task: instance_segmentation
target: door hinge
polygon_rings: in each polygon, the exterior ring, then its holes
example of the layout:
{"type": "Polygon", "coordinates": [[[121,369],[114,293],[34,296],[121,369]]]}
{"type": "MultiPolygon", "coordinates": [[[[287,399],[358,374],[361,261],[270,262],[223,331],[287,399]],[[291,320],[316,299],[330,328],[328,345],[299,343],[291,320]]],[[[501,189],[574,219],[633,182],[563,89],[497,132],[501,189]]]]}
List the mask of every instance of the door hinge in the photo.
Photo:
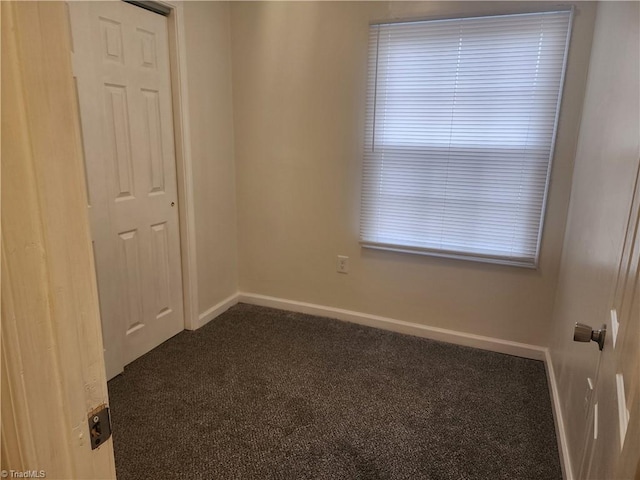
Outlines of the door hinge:
{"type": "Polygon", "coordinates": [[[88,418],[91,446],[92,450],[96,449],[106,441],[111,435],[111,425],[109,408],[105,403],[89,413],[88,418]]]}

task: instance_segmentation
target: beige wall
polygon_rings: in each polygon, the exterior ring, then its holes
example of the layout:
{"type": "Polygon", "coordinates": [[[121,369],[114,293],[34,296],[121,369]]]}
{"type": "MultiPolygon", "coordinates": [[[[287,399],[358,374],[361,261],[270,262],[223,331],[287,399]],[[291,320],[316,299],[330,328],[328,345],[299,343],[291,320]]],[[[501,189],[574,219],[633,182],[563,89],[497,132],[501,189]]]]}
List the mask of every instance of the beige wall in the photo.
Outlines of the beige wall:
{"type": "Polygon", "coordinates": [[[184,2],[189,99],[188,100],[193,168],[199,312],[204,312],[237,291],[237,242],[235,172],[233,153],[233,125],[229,7],[228,2],[184,2]]]}
{"type": "Polygon", "coordinates": [[[635,2],[604,2],[599,5],[588,82],[574,172],[570,209],[553,318],[554,330],[550,347],[569,443],[571,460],[576,478],[579,473],[586,426],[583,406],[588,376],[593,378],[599,356],[597,347],[572,342],[574,322],[582,322],[597,327],[605,322],[608,315],[613,281],[617,271],[640,153],[640,85],[639,4],[635,2]]]}
{"type": "Polygon", "coordinates": [[[532,3],[447,2],[369,3],[332,2],[254,3],[240,2],[231,4],[234,122],[237,183],[239,248],[239,286],[241,291],[359,311],[422,324],[546,346],[563,237],[575,147],[578,131],[596,5],[584,2],[577,5],[539,268],[534,270],[364,249],[358,243],[361,162],[363,141],[366,86],[368,22],[372,20],[416,16],[509,11],[532,7],[532,3]],[[335,273],[337,254],[350,256],[350,274],[335,273]]]}

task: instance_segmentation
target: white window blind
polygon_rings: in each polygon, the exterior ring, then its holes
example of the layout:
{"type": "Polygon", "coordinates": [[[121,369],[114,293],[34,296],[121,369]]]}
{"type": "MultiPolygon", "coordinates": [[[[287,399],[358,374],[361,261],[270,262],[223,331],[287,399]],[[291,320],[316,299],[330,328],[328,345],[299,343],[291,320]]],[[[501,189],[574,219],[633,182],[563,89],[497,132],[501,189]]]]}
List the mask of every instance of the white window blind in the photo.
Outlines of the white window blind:
{"type": "Polygon", "coordinates": [[[536,267],[570,31],[571,11],[550,12],[371,25],[370,30],[369,57],[369,77],[363,172],[361,243],[366,246],[536,267]]]}

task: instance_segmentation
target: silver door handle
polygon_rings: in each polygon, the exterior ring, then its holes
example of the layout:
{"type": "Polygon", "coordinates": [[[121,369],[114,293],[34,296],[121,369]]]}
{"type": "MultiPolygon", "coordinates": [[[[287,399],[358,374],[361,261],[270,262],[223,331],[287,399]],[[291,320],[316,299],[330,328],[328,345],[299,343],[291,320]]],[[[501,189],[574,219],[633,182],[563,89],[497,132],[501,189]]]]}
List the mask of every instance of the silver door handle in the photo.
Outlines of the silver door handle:
{"type": "Polygon", "coordinates": [[[599,350],[603,350],[606,334],[606,324],[603,324],[600,330],[595,330],[588,325],[580,323],[576,323],[574,329],[574,335],[573,340],[577,342],[586,342],[593,341],[599,344],[599,350]]]}

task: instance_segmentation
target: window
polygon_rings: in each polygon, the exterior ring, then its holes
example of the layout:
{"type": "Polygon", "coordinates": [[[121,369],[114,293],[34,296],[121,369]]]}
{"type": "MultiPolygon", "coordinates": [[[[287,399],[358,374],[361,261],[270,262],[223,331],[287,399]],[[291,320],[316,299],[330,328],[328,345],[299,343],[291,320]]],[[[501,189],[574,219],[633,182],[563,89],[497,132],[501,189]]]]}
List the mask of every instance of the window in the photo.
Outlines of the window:
{"type": "Polygon", "coordinates": [[[548,12],[382,24],[370,26],[368,93],[362,190],[361,242],[363,246],[533,267],[537,265],[546,196],[571,25],[571,11],[548,12]]]}

